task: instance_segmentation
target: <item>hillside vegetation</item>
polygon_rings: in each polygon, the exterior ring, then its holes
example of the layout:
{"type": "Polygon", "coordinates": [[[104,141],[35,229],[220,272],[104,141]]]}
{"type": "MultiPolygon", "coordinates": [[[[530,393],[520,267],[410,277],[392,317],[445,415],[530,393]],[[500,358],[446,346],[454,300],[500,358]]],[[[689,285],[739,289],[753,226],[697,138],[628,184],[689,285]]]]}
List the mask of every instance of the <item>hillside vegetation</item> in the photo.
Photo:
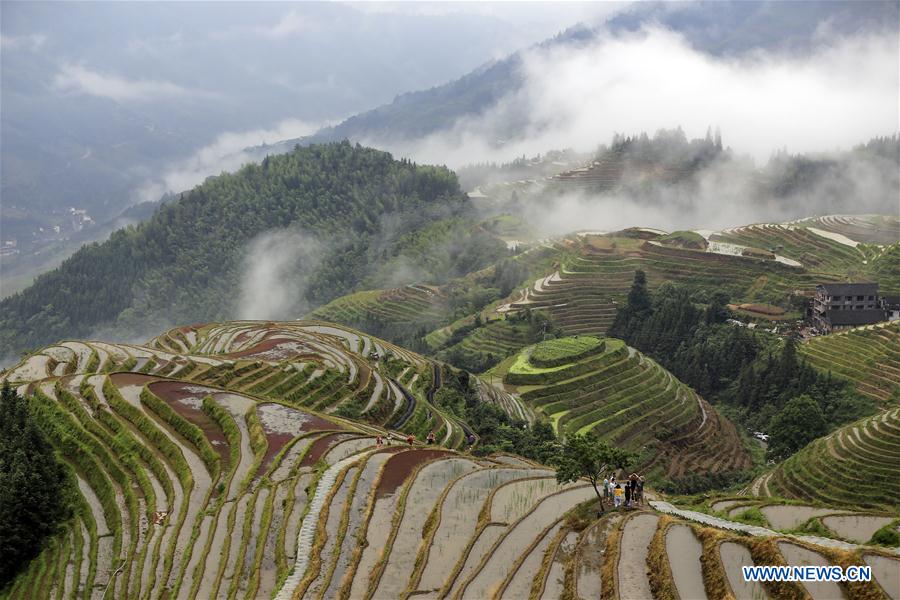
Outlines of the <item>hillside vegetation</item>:
{"type": "Polygon", "coordinates": [[[823,502],[830,505],[841,506],[897,509],[897,499],[900,495],[900,481],[897,477],[897,466],[900,459],[900,408],[892,408],[877,415],[851,424],[813,442],[770,472],[762,476],[753,484],[752,489],[761,496],[776,496],[823,502]]]}
{"type": "Polygon", "coordinates": [[[214,177],[160,209],[148,222],[115,232],[107,242],[85,246],[55,270],[39,278],[30,288],[0,302],[0,345],[10,350],[21,350],[68,337],[79,337],[103,327],[114,327],[120,334],[139,333],[162,323],[193,322],[230,317],[238,310],[236,293],[247,270],[248,243],[264,232],[289,229],[302,239],[279,248],[273,255],[251,256],[254,260],[274,262],[304,246],[311,248],[289,266],[285,278],[305,278],[304,296],[296,298],[297,306],[320,304],[364,286],[372,288],[405,272],[428,277],[433,269],[438,280],[459,276],[505,256],[505,246],[485,231],[464,224],[471,206],[449,170],[394,160],[389,154],[344,143],[301,148],[248,165],[237,172],[214,177]],[[433,246],[423,247],[417,231],[424,230],[437,240],[433,246]]]}
{"type": "Polygon", "coordinates": [[[560,434],[593,434],[620,447],[637,452],[640,468],[649,474],[658,485],[678,489],[699,485],[689,476],[701,473],[708,476],[734,476],[751,467],[751,461],[733,424],[721,415],[693,391],[656,363],[618,340],[577,337],[546,341],[525,349],[510,362],[503,379],[506,384],[519,392],[523,401],[550,421],[560,434]],[[550,367],[538,357],[555,356],[550,367]]]}
{"type": "Polygon", "coordinates": [[[815,368],[852,382],[857,391],[880,403],[900,404],[900,323],[894,322],[883,326],[869,327],[815,338],[798,347],[800,353],[815,368]]]}

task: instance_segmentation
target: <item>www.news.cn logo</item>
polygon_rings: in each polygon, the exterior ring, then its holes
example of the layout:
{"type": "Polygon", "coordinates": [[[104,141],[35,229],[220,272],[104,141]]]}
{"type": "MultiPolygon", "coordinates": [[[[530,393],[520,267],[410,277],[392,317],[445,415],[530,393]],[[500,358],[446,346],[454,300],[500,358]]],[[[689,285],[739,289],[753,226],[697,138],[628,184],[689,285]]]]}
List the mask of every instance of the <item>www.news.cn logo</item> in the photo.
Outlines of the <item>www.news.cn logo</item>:
{"type": "Polygon", "coordinates": [[[849,566],[845,569],[839,566],[742,566],[744,580],[750,582],[819,582],[823,581],[840,582],[866,582],[871,581],[871,566],[849,566]]]}

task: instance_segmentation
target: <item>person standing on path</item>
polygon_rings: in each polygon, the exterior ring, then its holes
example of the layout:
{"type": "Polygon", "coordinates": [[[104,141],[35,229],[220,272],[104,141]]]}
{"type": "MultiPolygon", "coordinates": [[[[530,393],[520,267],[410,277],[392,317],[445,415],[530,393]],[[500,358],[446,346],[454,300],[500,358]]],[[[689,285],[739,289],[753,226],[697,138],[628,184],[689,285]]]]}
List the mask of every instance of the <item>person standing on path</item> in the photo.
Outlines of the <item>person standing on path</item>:
{"type": "Polygon", "coordinates": [[[623,491],[620,484],[616,483],[614,489],[614,506],[617,508],[621,506],[623,497],[623,491]]]}

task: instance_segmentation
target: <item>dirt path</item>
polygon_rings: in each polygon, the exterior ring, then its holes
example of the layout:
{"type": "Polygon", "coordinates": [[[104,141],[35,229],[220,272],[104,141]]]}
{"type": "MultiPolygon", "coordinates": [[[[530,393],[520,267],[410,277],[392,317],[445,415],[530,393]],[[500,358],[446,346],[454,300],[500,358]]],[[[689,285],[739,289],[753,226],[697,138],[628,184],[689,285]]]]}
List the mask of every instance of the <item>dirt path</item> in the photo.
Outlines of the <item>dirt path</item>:
{"type": "Polygon", "coordinates": [[[620,544],[620,553],[618,565],[619,595],[621,600],[644,600],[652,597],[648,577],[646,560],[650,543],[655,533],[659,519],[657,515],[649,513],[635,515],[626,522],[620,544]]]}

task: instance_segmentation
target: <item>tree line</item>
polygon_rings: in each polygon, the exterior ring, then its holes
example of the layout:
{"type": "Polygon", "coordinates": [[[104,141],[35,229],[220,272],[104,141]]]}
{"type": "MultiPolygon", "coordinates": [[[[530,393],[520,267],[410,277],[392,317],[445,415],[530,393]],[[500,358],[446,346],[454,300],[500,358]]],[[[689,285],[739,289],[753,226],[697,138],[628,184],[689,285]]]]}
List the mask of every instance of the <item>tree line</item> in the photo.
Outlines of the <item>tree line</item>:
{"type": "Polygon", "coordinates": [[[874,411],[872,401],[857,393],[847,381],[816,371],[798,356],[795,340],[758,332],[724,323],[729,316],[727,294],[721,291],[693,290],[686,286],[669,283],[663,284],[654,295],[648,291],[645,272],[637,270],[625,305],[619,311],[609,333],[648,354],[707,399],[725,409],[726,414],[750,430],[766,432],[770,435],[768,454],[771,459],[783,459],[816,438],[842,425],[874,411]]]}

